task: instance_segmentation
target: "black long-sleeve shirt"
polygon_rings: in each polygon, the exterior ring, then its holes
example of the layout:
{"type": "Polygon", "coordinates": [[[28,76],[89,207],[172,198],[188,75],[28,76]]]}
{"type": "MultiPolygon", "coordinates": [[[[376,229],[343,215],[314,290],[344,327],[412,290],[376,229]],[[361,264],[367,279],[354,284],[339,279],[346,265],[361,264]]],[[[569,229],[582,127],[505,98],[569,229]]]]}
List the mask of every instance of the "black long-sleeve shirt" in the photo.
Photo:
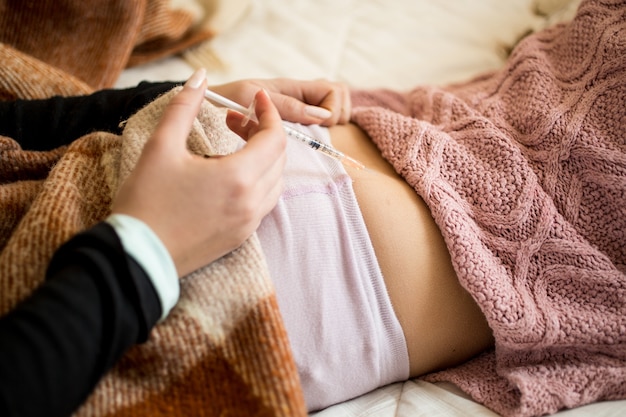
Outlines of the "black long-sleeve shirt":
{"type": "MultiPolygon", "coordinates": [[[[84,401],[100,379],[133,344],[144,342],[161,315],[161,306],[156,292],[144,270],[125,252],[119,237],[108,223],[101,223],[69,240],[56,252],[46,273],[45,282],[27,299],[0,319],[0,416],[68,416],[84,401]]],[[[13,138],[26,150],[48,150],[71,142],[84,134],[98,130],[120,133],[120,123],[146,104],[176,84],[170,83],[142,83],[137,88],[122,90],[105,90],[88,96],[29,101],[0,102],[0,134],[13,138]]]]}
{"type": "Polygon", "coordinates": [[[153,83],[142,82],[137,87],[126,89],[114,89],[102,90],[86,96],[62,97],[58,96],[40,100],[19,100],[0,103],[0,134],[14,139],[26,150],[50,150],[69,143],[86,134],[96,131],[105,131],[120,134],[122,130],[120,123],[128,118],[148,103],[175,86],[180,84],[171,82],[153,83]]]}

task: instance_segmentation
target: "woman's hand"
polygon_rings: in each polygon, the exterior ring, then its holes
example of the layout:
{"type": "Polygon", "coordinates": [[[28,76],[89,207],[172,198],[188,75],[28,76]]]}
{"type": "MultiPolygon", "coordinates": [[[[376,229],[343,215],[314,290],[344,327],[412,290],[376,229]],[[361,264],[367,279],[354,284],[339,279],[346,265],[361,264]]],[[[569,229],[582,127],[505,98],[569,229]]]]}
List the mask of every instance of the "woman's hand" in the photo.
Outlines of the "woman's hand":
{"type": "Polygon", "coordinates": [[[332,82],[324,80],[302,81],[282,78],[266,80],[243,80],[209,88],[214,91],[246,107],[251,103],[256,93],[261,89],[266,89],[283,119],[304,124],[320,124],[326,126],[349,123],[351,108],[351,101],[348,87],[342,83],[332,82]]]}
{"type": "MultiPolygon", "coordinates": [[[[286,139],[279,114],[267,95],[257,89],[256,100],[256,113],[259,123],[251,123],[244,127],[236,126],[236,132],[248,142],[241,150],[231,155],[208,159],[192,154],[187,150],[186,141],[194,119],[200,108],[206,83],[205,71],[199,70],[189,79],[180,93],[173,97],[166,109],[154,133],[146,145],[133,172],[120,188],[112,207],[113,213],[127,214],[143,221],[158,235],[171,255],[179,275],[183,276],[209,263],[241,245],[257,228],[263,218],[275,205],[282,190],[282,174],[286,158],[286,139]]],[[[230,114],[229,123],[239,120],[238,116],[230,114]]]]}

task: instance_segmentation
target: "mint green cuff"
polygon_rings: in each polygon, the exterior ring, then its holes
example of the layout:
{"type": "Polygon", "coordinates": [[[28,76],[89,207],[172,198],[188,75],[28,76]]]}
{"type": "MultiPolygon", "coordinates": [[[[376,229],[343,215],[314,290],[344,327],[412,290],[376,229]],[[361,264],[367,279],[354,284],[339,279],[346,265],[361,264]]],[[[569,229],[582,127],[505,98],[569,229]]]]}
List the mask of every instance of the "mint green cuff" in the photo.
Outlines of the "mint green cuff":
{"type": "Polygon", "coordinates": [[[150,227],[140,220],[131,216],[120,214],[113,214],[105,220],[112,226],[118,235],[127,254],[134,258],[147,274],[151,281],[160,300],[162,312],[161,321],[165,318],[177,302],[180,294],[180,287],[177,272],[171,256],[159,238],[150,227]]]}

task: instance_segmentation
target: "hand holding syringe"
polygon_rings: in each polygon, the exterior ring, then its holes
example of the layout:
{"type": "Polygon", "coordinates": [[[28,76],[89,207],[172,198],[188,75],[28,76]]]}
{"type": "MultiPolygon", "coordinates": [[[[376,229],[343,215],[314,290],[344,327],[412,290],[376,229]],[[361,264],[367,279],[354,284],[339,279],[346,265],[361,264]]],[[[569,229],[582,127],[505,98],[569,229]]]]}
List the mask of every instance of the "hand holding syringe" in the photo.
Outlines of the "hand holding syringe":
{"type": "MultiPolygon", "coordinates": [[[[319,151],[326,155],[347,165],[357,169],[365,169],[365,165],[328,145],[319,141],[314,138],[299,131],[284,123],[283,126],[287,136],[298,140],[315,150],[319,151]]],[[[205,98],[216,104],[238,112],[242,114],[250,120],[257,121],[254,109],[254,102],[247,108],[235,102],[212,91],[207,89],[205,92],[205,98]]]]}

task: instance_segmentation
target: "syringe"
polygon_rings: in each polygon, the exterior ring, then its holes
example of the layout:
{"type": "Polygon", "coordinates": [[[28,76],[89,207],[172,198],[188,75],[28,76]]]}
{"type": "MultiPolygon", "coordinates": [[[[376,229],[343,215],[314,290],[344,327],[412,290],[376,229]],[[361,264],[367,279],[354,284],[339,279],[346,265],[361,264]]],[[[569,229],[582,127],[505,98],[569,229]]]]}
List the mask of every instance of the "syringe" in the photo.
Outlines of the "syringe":
{"type": "MultiPolygon", "coordinates": [[[[341,162],[348,166],[358,169],[364,169],[365,167],[362,163],[356,160],[326,144],[317,140],[309,135],[299,131],[284,123],[283,126],[287,136],[298,140],[315,150],[322,152],[323,154],[341,162]]],[[[256,116],[254,112],[254,102],[249,109],[208,89],[205,92],[205,98],[216,104],[238,112],[250,119],[256,121],[256,116]]]]}

